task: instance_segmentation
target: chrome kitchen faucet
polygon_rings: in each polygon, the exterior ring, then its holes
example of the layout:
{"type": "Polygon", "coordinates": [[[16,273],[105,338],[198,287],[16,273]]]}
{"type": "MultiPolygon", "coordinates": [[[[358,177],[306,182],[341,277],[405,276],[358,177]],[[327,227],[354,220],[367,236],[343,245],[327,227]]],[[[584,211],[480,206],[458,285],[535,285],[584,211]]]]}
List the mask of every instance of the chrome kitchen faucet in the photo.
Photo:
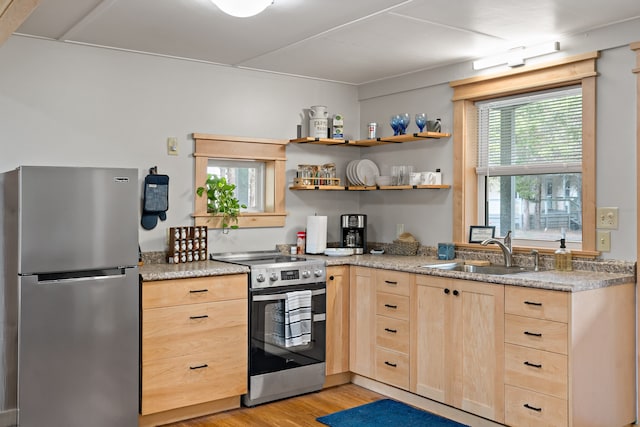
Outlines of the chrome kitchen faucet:
{"type": "Polygon", "coordinates": [[[500,247],[503,253],[504,257],[504,263],[505,267],[512,267],[512,255],[511,234],[511,230],[509,230],[506,235],[504,239],[504,243],[496,239],[492,238],[487,239],[481,242],[481,245],[485,246],[491,243],[496,244],[500,247]]]}

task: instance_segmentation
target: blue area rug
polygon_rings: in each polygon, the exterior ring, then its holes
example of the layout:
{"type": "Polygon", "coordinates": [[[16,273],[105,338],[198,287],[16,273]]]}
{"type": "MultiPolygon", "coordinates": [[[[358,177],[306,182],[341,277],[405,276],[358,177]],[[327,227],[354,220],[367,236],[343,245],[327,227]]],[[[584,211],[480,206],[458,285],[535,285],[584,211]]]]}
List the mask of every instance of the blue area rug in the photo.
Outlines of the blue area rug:
{"type": "Polygon", "coordinates": [[[397,426],[402,427],[418,426],[423,427],[470,427],[451,420],[446,419],[434,414],[414,408],[408,405],[389,399],[383,399],[367,404],[328,415],[317,418],[318,421],[331,427],[393,427],[397,426]]]}

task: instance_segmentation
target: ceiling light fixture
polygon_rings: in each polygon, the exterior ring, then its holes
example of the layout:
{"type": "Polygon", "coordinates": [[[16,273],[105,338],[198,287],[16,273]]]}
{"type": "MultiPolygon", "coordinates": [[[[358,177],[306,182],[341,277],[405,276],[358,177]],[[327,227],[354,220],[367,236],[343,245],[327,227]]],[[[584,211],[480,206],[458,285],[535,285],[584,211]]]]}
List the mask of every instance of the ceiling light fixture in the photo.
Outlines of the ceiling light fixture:
{"type": "Polygon", "coordinates": [[[269,5],[273,4],[274,0],[211,0],[220,10],[232,16],[241,18],[254,16],[265,10],[269,5]]]}
{"type": "Polygon", "coordinates": [[[473,69],[478,70],[506,64],[511,67],[517,67],[525,64],[525,60],[531,58],[550,54],[560,50],[559,42],[551,42],[527,47],[522,47],[510,50],[510,51],[503,54],[493,56],[473,61],[473,69]]]}

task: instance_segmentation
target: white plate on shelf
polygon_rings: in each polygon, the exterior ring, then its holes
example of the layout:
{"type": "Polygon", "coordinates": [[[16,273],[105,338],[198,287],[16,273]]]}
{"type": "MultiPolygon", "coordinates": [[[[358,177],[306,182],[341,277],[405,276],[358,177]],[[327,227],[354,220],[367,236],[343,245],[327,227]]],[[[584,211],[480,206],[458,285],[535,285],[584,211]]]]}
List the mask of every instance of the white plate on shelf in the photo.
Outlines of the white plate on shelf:
{"type": "Polygon", "coordinates": [[[325,249],[324,254],[328,256],[349,256],[354,254],[354,249],[352,248],[329,248],[325,249]]]}
{"type": "Polygon", "coordinates": [[[359,161],[357,165],[356,171],[356,175],[358,179],[363,185],[370,186],[375,186],[375,178],[380,175],[378,167],[375,163],[368,159],[364,159],[359,161]]]}
{"type": "Polygon", "coordinates": [[[347,177],[351,184],[356,185],[362,185],[358,179],[356,175],[356,168],[359,162],[359,160],[353,160],[348,164],[347,171],[347,177]]]}

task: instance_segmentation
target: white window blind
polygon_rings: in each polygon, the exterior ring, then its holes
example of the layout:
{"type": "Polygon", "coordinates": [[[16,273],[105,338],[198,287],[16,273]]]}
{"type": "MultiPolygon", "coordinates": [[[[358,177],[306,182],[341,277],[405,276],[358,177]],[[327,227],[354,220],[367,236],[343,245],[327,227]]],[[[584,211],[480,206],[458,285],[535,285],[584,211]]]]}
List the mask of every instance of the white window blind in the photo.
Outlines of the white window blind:
{"type": "Polygon", "coordinates": [[[580,86],[534,93],[476,103],[478,114],[478,151],[477,174],[487,176],[522,175],[582,172],[582,95],[580,86]]]}

